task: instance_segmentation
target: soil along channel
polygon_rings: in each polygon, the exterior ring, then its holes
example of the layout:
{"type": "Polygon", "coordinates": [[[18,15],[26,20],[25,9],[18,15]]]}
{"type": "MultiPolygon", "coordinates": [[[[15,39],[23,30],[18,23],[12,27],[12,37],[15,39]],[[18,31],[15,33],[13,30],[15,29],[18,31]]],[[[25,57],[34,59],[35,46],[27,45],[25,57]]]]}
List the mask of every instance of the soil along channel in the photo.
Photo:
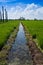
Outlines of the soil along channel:
{"type": "Polygon", "coordinates": [[[19,30],[17,34],[17,36],[14,42],[13,43],[11,50],[9,51],[8,58],[8,65],[32,65],[31,55],[30,57],[30,55],[28,46],[26,45],[27,41],[26,39],[24,30],[22,24],[20,22],[19,30]]]}

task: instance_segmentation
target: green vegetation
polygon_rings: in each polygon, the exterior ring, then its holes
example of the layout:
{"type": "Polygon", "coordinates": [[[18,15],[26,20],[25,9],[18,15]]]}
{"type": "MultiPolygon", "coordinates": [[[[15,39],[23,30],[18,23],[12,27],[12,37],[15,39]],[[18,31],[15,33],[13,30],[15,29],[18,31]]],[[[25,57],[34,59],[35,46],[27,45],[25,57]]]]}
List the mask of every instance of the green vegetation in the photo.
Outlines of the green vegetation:
{"type": "Polygon", "coordinates": [[[27,28],[29,33],[31,34],[33,38],[37,38],[38,42],[38,47],[39,45],[42,50],[43,48],[43,20],[26,20],[28,21],[23,21],[23,23],[26,27],[27,28]]]}
{"type": "Polygon", "coordinates": [[[1,49],[7,40],[13,30],[16,29],[17,25],[18,27],[19,22],[18,21],[10,20],[8,22],[0,23],[0,49],[1,49]]]}
{"type": "Polygon", "coordinates": [[[39,45],[42,50],[43,48],[43,20],[14,20],[16,21],[12,20],[7,21],[9,22],[0,23],[0,50],[2,46],[3,48],[3,46],[10,35],[13,30],[16,29],[17,25],[18,27],[19,21],[23,21],[23,23],[26,27],[28,31],[32,36],[33,38],[38,40],[38,47],[39,45]]]}

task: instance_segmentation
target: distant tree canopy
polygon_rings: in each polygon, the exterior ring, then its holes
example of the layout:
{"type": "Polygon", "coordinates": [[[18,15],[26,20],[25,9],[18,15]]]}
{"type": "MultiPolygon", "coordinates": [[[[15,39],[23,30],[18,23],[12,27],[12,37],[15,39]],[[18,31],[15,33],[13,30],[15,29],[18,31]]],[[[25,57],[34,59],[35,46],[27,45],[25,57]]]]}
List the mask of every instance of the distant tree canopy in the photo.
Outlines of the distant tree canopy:
{"type": "Polygon", "coordinates": [[[25,20],[25,18],[24,17],[20,17],[19,20],[25,20]]]}
{"type": "Polygon", "coordinates": [[[38,20],[36,18],[33,20],[38,20]]]}
{"type": "Polygon", "coordinates": [[[2,7],[2,11],[0,11],[0,22],[2,22],[6,21],[7,22],[8,21],[8,17],[7,10],[3,8],[5,7],[3,5],[2,7]]]}

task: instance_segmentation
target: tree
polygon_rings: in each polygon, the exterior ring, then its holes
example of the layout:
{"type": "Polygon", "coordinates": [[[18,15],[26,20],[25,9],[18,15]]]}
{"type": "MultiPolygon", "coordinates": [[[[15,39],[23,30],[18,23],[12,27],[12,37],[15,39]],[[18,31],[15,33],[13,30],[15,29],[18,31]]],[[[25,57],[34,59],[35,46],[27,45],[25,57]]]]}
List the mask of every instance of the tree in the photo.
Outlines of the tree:
{"type": "Polygon", "coordinates": [[[4,23],[4,7],[2,5],[2,20],[4,23]]]}
{"type": "Polygon", "coordinates": [[[0,10],[0,23],[2,20],[2,15],[0,10]]]}
{"type": "Polygon", "coordinates": [[[25,20],[25,18],[24,17],[20,17],[19,20],[25,20]]]}
{"type": "Polygon", "coordinates": [[[5,17],[6,23],[8,20],[7,10],[5,8],[5,17]]]}
{"type": "Polygon", "coordinates": [[[36,18],[33,20],[38,20],[36,18]]]}

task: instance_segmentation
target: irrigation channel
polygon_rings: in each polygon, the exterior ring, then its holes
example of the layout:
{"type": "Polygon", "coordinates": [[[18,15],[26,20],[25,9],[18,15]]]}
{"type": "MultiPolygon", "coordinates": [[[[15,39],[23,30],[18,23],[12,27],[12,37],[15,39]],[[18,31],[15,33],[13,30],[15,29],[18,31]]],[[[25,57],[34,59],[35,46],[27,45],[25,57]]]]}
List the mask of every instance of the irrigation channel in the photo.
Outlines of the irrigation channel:
{"type": "Polygon", "coordinates": [[[32,65],[31,55],[30,55],[28,46],[26,45],[27,41],[26,39],[24,30],[22,24],[20,22],[19,30],[17,34],[17,36],[14,42],[13,42],[11,50],[9,51],[8,58],[8,65],[32,65]]]}

